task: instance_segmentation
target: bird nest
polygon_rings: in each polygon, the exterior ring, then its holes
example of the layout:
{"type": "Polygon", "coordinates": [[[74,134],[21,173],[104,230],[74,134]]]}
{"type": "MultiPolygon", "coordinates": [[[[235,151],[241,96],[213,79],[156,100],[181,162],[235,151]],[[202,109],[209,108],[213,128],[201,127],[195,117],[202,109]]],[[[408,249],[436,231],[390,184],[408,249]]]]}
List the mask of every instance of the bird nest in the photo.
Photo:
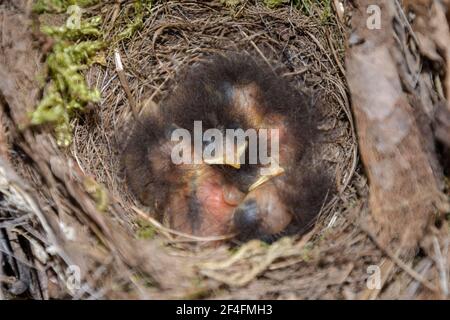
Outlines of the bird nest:
{"type": "MultiPolygon", "coordinates": [[[[87,9],[89,14],[104,16],[102,28],[107,41],[115,44],[106,49],[105,66],[95,65],[85,72],[88,83],[101,91],[101,101],[73,121],[73,142],[67,149],[57,147],[54,138],[45,127],[23,133],[11,129],[12,148],[10,164],[4,164],[2,184],[4,217],[0,221],[4,258],[2,296],[28,295],[37,298],[240,298],[249,299],[272,298],[344,298],[367,297],[377,293],[366,288],[367,266],[379,263],[383,253],[367,232],[359,227],[359,222],[366,217],[367,186],[365,178],[357,172],[357,149],[343,69],[343,29],[334,17],[325,15],[320,9],[311,16],[289,6],[270,8],[258,1],[243,1],[229,8],[220,2],[194,2],[164,1],[156,3],[137,29],[128,38],[117,40],[129,23],[128,13],[132,10],[133,3],[109,3],[87,9]],[[133,112],[160,102],[170,91],[178,71],[208,55],[226,52],[247,52],[271,65],[282,64],[285,68],[284,74],[295,86],[314,93],[322,103],[320,129],[327,133],[327,145],[323,156],[334,170],[338,192],[321,211],[315,227],[306,235],[283,238],[269,245],[255,240],[231,248],[225,243],[217,244],[212,240],[181,234],[161,224],[153,218],[155,214],[140,204],[129,192],[121,175],[120,152],[123,138],[130,130],[128,124],[133,112]],[[125,75],[121,82],[114,56],[121,58],[125,75]]],[[[4,113],[7,128],[13,127],[18,117],[4,113]]]]}

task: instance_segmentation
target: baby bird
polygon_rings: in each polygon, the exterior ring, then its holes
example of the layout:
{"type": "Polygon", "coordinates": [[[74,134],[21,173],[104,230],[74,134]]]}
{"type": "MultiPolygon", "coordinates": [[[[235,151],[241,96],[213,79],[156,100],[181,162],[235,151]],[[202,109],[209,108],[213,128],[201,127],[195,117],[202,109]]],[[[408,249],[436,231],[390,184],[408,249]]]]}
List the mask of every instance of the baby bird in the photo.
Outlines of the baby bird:
{"type": "MultiPolygon", "coordinates": [[[[270,242],[282,235],[305,232],[311,227],[317,215],[335,189],[334,181],[324,163],[314,158],[314,149],[319,140],[314,105],[306,94],[293,88],[287,80],[276,74],[268,65],[245,54],[231,54],[223,56],[217,55],[195,64],[183,72],[178,78],[174,88],[161,103],[159,108],[148,113],[134,123],[134,128],[127,142],[122,156],[125,175],[130,189],[143,204],[151,207],[161,221],[178,231],[198,236],[215,236],[233,234],[241,241],[256,238],[270,242]],[[174,148],[185,147],[180,154],[189,157],[201,156],[191,140],[181,141],[174,138],[174,133],[180,130],[194,138],[199,122],[204,133],[209,129],[215,129],[226,137],[227,130],[254,130],[258,135],[252,140],[248,135],[229,150],[236,156],[232,161],[218,152],[209,158],[194,162],[175,163],[173,159],[174,148]],[[259,159],[255,163],[249,160],[252,152],[260,155],[264,145],[260,143],[265,137],[270,150],[266,155],[273,155],[271,166],[259,159]],[[260,135],[263,129],[276,130],[276,135],[260,135]],[[273,148],[276,139],[279,148],[273,148]],[[267,169],[263,175],[261,169],[267,169]]],[[[200,146],[202,152],[212,143],[213,139],[203,139],[200,146]]]]}

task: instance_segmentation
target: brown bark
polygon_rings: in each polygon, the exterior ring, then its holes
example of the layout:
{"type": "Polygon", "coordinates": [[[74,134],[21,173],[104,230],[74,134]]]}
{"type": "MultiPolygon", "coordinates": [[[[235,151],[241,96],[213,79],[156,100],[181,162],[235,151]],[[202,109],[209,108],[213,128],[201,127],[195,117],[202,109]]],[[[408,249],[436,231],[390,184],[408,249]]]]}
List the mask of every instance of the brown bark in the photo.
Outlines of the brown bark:
{"type": "Polygon", "coordinates": [[[419,70],[420,58],[409,46],[410,35],[407,34],[407,25],[393,0],[360,0],[353,3],[351,24],[352,30],[349,36],[349,46],[346,57],[347,78],[351,93],[354,114],[357,127],[361,157],[369,178],[370,188],[370,206],[374,219],[380,224],[382,239],[386,241],[399,238],[405,247],[413,247],[421,237],[426,227],[434,216],[445,204],[441,190],[442,169],[438,163],[431,133],[431,120],[429,116],[436,109],[433,103],[434,95],[429,84],[422,78],[419,70]],[[381,29],[368,29],[367,24],[368,17],[367,8],[375,3],[381,10],[381,29]]]}

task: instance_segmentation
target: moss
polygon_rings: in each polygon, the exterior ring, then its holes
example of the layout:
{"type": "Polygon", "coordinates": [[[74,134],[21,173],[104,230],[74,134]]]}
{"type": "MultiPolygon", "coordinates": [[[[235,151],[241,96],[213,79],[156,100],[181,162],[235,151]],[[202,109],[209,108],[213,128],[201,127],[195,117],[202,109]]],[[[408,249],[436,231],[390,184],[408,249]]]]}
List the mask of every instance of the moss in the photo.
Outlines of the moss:
{"type": "Polygon", "coordinates": [[[102,20],[98,17],[94,17],[81,23],[80,28],[73,29],[66,26],[54,27],[44,26],[40,29],[54,40],[53,48],[46,61],[50,80],[44,91],[44,96],[30,116],[32,125],[39,125],[49,123],[54,126],[57,143],[61,146],[68,146],[72,140],[72,132],[70,121],[75,114],[82,111],[89,102],[100,102],[100,94],[98,90],[92,90],[88,88],[82,71],[95,61],[95,56],[104,46],[103,41],[97,39],[102,35],[98,28],[102,20]]]}
{"type": "Polygon", "coordinates": [[[321,21],[324,23],[328,22],[332,15],[331,0],[292,0],[292,4],[308,16],[312,16],[316,15],[320,16],[321,21]]]}
{"type": "Polygon", "coordinates": [[[333,15],[333,13],[332,8],[330,0],[323,0],[323,4],[322,8],[321,19],[322,23],[328,23],[333,15]]]}
{"type": "Polygon", "coordinates": [[[104,212],[107,210],[109,203],[108,193],[103,185],[96,182],[93,178],[88,177],[87,176],[83,182],[84,187],[94,200],[95,201],[97,210],[104,212]]]}
{"type": "Polygon", "coordinates": [[[151,275],[139,272],[132,275],[131,277],[134,282],[138,282],[139,283],[145,287],[149,288],[155,286],[155,281],[152,277],[151,275]]]}
{"type": "Polygon", "coordinates": [[[136,221],[136,222],[138,226],[138,231],[137,229],[136,237],[139,239],[152,239],[156,235],[156,231],[153,225],[146,221],[141,219],[140,219],[136,221]]]}
{"type": "Polygon", "coordinates": [[[264,0],[264,4],[268,7],[271,8],[275,8],[283,4],[288,3],[289,3],[289,0],[264,0]]]}
{"type": "Polygon", "coordinates": [[[118,34],[116,41],[120,41],[122,40],[131,38],[133,34],[137,31],[143,26],[144,16],[146,11],[150,11],[152,7],[153,0],[135,0],[133,7],[133,14],[131,15],[134,19],[130,19],[126,26],[124,30],[118,34]]]}
{"type": "Polygon", "coordinates": [[[80,28],[71,28],[66,25],[61,26],[57,27],[51,26],[43,26],[41,29],[42,32],[58,40],[68,40],[75,41],[81,38],[86,37],[95,37],[97,38],[101,36],[101,32],[98,28],[101,22],[101,17],[97,16],[85,21],[81,21],[80,28]]]}
{"type": "Polygon", "coordinates": [[[33,7],[33,11],[37,13],[45,13],[43,12],[52,13],[59,13],[66,12],[67,8],[72,5],[77,5],[81,7],[87,7],[96,4],[100,0],[37,0],[33,7]]]}
{"type": "Polygon", "coordinates": [[[311,260],[312,256],[312,251],[314,247],[314,244],[310,242],[306,243],[302,250],[301,255],[303,261],[308,262],[311,260]]]}

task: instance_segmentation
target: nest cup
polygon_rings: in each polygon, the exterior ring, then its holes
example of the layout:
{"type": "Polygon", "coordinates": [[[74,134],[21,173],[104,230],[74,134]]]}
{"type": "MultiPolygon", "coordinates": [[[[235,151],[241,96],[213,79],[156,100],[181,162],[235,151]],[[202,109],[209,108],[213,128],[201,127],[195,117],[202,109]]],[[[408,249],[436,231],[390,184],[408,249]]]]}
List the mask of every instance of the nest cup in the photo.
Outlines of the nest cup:
{"type": "MultiPolygon", "coordinates": [[[[341,54],[334,46],[341,47],[340,29],[331,22],[327,25],[318,18],[308,17],[289,7],[270,9],[262,4],[248,5],[241,11],[237,8],[227,9],[219,3],[211,4],[169,2],[155,5],[150,16],[144,22],[142,28],[129,39],[121,42],[117,47],[121,56],[129,87],[136,102],[137,111],[142,114],[146,110],[157,107],[175,84],[178,75],[198,61],[204,60],[215,54],[246,53],[269,64],[271,68],[289,79],[298,90],[303,90],[312,96],[322,120],[320,128],[330,133],[325,138],[327,144],[323,156],[334,169],[338,188],[344,190],[352,175],[355,147],[345,86],[342,73],[341,54]],[[339,33],[333,36],[330,31],[339,33]]],[[[114,58],[110,53],[107,68],[92,68],[87,75],[89,83],[98,87],[102,94],[102,102],[95,108],[94,116],[76,122],[74,141],[71,152],[78,160],[85,172],[95,177],[97,181],[105,184],[113,195],[126,202],[128,208],[131,204],[139,205],[128,193],[123,179],[117,173],[121,171],[119,153],[129,134],[132,117],[132,106],[116,74],[114,58]]]]}

